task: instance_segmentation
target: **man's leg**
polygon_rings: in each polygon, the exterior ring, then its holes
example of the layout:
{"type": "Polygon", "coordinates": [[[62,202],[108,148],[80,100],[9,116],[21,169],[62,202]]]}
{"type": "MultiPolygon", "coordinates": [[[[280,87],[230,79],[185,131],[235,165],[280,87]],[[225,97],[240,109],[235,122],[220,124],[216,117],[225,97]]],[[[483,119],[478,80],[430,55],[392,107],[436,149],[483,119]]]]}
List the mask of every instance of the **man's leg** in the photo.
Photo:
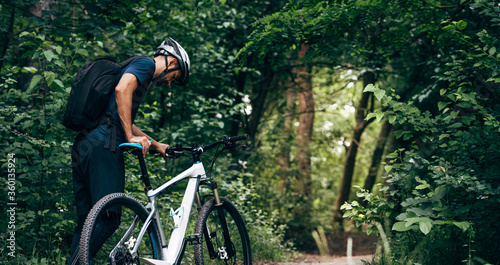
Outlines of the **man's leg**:
{"type": "MultiPolygon", "coordinates": [[[[93,206],[102,198],[107,195],[114,193],[124,193],[125,174],[123,153],[118,148],[114,152],[109,149],[104,149],[104,143],[100,141],[95,140],[98,147],[94,149],[89,167],[89,183],[92,202],[93,206]]],[[[112,208],[102,216],[94,229],[90,244],[92,257],[97,253],[105,242],[115,231],[120,226],[121,208],[112,208]]]]}
{"type": "Polygon", "coordinates": [[[72,159],[73,181],[73,188],[75,200],[75,205],[77,210],[78,220],[70,250],[70,260],[68,264],[72,265],[77,263],[78,259],[79,243],[80,242],[81,232],[88,213],[92,206],[91,196],[88,185],[88,158],[91,153],[93,148],[93,144],[89,142],[83,135],[78,135],[75,140],[72,150],[72,159]]]}
{"type": "Polygon", "coordinates": [[[91,257],[94,257],[101,248],[107,239],[112,236],[115,231],[119,227],[121,215],[114,212],[106,212],[97,224],[92,234],[93,234],[91,239],[90,246],[91,257]]]}
{"type": "Polygon", "coordinates": [[[77,226],[75,230],[73,239],[70,251],[70,260],[68,264],[72,265],[77,263],[76,262],[76,258],[78,254],[79,249],[79,245],[82,229],[87,215],[84,215],[79,217],[77,226]]]}

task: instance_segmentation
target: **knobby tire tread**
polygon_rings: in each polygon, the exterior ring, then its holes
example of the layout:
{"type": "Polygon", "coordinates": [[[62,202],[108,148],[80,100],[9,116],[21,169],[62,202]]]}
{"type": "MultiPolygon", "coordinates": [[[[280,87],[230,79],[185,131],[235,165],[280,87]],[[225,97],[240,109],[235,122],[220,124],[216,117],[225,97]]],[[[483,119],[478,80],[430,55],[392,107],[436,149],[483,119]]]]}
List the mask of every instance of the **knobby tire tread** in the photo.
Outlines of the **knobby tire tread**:
{"type": "MultiPolygon", "coordinates": [[[[250,242],[247,230],[245,225],[243,219],[235,206],[228,199],[224,198],[220,198],[222,205],[221,207],[224,209],[226,219],[229,223],[230,218],[234,220],[239,232],[242,242],[242,249],[244,253],[244,265],[248,265],[252,264],[251,251],[250,246],[250,242]]],[[[199,213],[196,223],[195,230],[195,234],[199,235],[200,239],[200,242],[194,244],[194,252],[195,264],[200,265],[204,265],[203,256],[209,253],[203,253],[203,247],[206,243],[203,232],[208,218],[212,211],[218,212],[215,203],[215,199],[211,199],[203,205],[199,213]]]]}
{"type": "MultiPolygon", "coordinates": [[[[101,216],[101,211],[108,209],[110,205],[115,206],[121,206],[126,207],[134,211],[140,218],[143,223],[148,216],[148,211],[139,200],[125,193],[113,193],[101,198],[94,206],[89,213],[83,227],[80,242],[80,247],[79,254],[80,264],[89,265],[91,264],[91,259],[89,256],[89,241],[97,219],[101,216]]],[[[158,228],[153,220],[150,225],[151,230],[143,236],[148,237],[148,234],[152,235],[151,239],[154,243],[155,248],[153,251],[158,255],[156,259],[161,259],[161,248],[159,232],[158,228]]]]}

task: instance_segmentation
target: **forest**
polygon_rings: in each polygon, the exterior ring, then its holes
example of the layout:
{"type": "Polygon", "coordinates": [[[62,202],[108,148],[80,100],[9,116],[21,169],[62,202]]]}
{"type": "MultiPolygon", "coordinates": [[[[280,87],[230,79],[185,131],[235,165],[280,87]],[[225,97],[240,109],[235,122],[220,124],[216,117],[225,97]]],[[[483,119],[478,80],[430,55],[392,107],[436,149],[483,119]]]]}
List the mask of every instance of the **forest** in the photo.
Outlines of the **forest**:
{"type": "MultiPolygon", "coordinates": [[[[244,145],[218,158],[211,177],[225,182],[220,191],[235,203],[243,215],[249,232],[254,262],[288,262],[298,253],[318,253],[331,256],[332,235],[344,231],[375,235],[374,257],[366,264],[500,264],[500,5],[498,0],[199,0],[195,1],[169,0],[0,0],[0,170],[2,178],[0,192],[0,264],[66,264],[77,219],[72,185],[71,148],[77,133],[66,128],[61,123],[75,74],[86,62],[104,57],[122,61],[137,55],[152,56],[157,46],[169,36],[176,40],[188,51],[191,61],[190,83],[186,86],[158,86],[151,89],[141,105],[135,124],[152,137],[166,144],[207,144],[227,136],[246,134],[250,136],[244,145]]],[[[148,155],[153,185],[164,182],[190,165],[189,159],[164,160],[158,156],[148,155]]],[[[126,192],[144,200],[143,186],[138,177],[138,163],[130,156],[126,161],[126,192]]],[[[170,207],[176,208],[183,186],[160,199],[167,221],[170,207]]],[[[190,265],[189,246],[183,263],[190,265]]]]}

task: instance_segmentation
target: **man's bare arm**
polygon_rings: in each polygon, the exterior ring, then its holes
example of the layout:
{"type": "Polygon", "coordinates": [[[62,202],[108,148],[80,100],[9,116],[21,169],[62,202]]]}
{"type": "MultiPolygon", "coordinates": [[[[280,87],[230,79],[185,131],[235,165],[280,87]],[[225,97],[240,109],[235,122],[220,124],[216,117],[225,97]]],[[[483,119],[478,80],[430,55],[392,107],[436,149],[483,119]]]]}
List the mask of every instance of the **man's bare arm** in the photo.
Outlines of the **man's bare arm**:
{"type": "Polygon", "coordinates": [[[129,142],[142,144],[143,148],[143,155],[145,156],[146,153],[151,144],[146,136],[136,136],[133,132],[131,112],[132,114],[132,104],[133,94],[138,85],[138,81],[136,76],[129,73],[125,73],[120,80],[118,84],[115,89],[116,95],[117,108],[120,119],[121,124],[125,134],[126,140],[129,142]]]}

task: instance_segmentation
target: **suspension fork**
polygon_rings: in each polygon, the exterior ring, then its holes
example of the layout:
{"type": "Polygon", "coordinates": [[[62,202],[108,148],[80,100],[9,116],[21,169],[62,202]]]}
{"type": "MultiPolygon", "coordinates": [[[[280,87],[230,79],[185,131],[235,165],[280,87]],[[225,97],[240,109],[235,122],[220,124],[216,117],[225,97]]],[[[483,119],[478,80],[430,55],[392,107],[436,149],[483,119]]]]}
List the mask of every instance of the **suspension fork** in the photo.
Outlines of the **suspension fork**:
{"type": "MultiPolygon", "coordinates": [[[[214,198],[219,220],[223,230],[224,245],[229,258],[233,257],[235,253],[232,242],[230,236],[223,208],[221,207],[223,203],[221,202],[217,187],[217,183],[213,181],[203,181],[201,184],[209,186],[213,191],[214,198]]],[[[208,250],[210,254],[211,259],[217,258],[217,251],[215,251],[212,241],[211,234],[207,225],[204,230],[204,236],[206,240],[208,250]]],[[[201,204],[201,200],[199,200],[199,193],[197,197],[201,204]]]]}

